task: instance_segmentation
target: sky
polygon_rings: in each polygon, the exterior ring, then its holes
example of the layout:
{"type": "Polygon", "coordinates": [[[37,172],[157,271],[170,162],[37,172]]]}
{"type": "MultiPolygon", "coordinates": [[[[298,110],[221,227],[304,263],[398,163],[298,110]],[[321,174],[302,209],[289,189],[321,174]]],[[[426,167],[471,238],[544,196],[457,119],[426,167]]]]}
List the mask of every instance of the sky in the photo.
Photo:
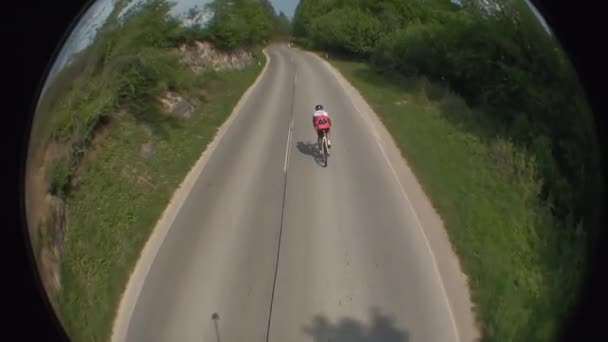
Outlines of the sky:
{"type": "Polygon", "coordinates": [[[80,51],[90,44],[95,36],[97,28],[106,20],[111,13],[114,6],[114,0],[97,0],[91,4],[89,8],[80,19],[67,39],[58,54],[49,73],[47,81],[43,90],[43,94],[48,84],[48,79],[51,79],[68,61],[73,54],[80,51]]]}
{"type": "MultiPolygon", "coordinates": [[[[92,41],[96,34],[96,30],[102,25],[111,13],[114,7],[115,0],[95,0],[76,25],[58,55],[49,73],[49,79],[53,77],[69,60],[72,55],[80,51],[89,45],[92,41]]],[[[196,5],[204,5],[212,0],[173,0],[176,4],[171,13],[175,15],[183,14],[196,5]]],[[[122,14],[132,7],[146,0],[134,0],[120,13],[122,14]]],[[[287,0],[274,0],[284,2],[287,0]]]]}
{"type": "MultiPolygon", "coordinates": [[[[270,0],[270,2],[278,13],[282,11],[286,14],[288,18],[292,18],[296,7],[300,0],[270,0]]],[[[180,0],[176,6],[176,10],[179,6],[179,11],[186,11],[190,8],[201,3],[201,2],[205,3],[209,1],[193,0],[180,0]]]]}
{"type": "Polygon", "coordinates": [[[278,13],[281,11],[285,13],[287,17],[291,19],[299,2],[299,0],[270,0],[271,3],[277,12],[278,13]]]}

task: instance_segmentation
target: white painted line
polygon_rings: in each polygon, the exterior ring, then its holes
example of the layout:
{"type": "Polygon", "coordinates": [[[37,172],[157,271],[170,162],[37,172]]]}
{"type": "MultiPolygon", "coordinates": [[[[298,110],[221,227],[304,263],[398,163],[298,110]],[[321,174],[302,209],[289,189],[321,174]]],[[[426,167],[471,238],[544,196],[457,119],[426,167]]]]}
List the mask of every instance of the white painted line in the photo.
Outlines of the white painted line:
{"type": "Polygon", "coordinates": [[[215,137],[210,143],[194,166],[176,190],[149,237],[131,274],[121,297],[119,306],[113,323],[111,341],[116,342],[126,341],[127,332],[132,314],[142,289],[146,277],[152,265],[154,259],[173,223],[195,182],[206,166],[208,160],[232,123],[236,118],[255,87],[261,80],[266,73],[267,69],[271,62],[269,54],[263,49],[267,62],[255,81],[243,94],[228,118],[219,128],[215,137]]]}

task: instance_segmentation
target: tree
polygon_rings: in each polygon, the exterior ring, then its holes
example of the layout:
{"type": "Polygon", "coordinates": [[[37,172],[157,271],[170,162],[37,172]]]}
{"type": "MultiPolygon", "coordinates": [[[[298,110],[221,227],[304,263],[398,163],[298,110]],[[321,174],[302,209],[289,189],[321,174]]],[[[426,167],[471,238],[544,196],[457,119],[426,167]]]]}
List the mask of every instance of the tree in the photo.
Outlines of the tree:
{"type": "Polygon", "coordinates": [[[296,8],[293,20],[293,32],[296,37],[304,38],[310,36],[310,30],[312,22],[314,19],[319,17],[328,12],[330,5],[329,1],[323,0],[301,0],[296,8]]]}
{"type": "Polygon", "coordinates": [[[380,39],[383,34],[383,30],[382,23],[372,15],[359,9],[355,8],[344,7],[333,10],[330,12],[313,20],[310,30],[311,32],[311,37],[315,43],[324,48],[348,53],[360,57],[367,57],[372,52],[376,42],[380,39]]]}
{"type": "Polygon", "coordinates": [[[239,47],[254,46],[268,40],[275,33],[275,24],[274,26],[275,15],[271,5],[266,1],[242,0],[214,0],[206,6],[213,15],[207,27],[209,38],[218,46],[222,48],[231,49],[239,47]]]}
{"type": "Polygon", "coordinates": [[[289,20],[285,14],[281,11],[278,16],[276,22],[275,30],[277,33],[281,38],[285,38],[289,36],[291,32],[291,24],[289,20]]]}

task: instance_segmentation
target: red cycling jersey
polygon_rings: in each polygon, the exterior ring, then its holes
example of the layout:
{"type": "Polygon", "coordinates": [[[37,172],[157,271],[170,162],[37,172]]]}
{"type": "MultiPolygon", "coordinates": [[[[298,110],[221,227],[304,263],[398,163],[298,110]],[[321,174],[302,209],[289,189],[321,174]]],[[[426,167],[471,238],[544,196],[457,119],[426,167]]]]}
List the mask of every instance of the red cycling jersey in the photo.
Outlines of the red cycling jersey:
{"type": "Polygon", "coordinates": [[[317,111],[313,116],[313,123],[314,127],[318,130],[326,129],[330,129],[331,127],[331,120],[326,111],[317,111]]]}

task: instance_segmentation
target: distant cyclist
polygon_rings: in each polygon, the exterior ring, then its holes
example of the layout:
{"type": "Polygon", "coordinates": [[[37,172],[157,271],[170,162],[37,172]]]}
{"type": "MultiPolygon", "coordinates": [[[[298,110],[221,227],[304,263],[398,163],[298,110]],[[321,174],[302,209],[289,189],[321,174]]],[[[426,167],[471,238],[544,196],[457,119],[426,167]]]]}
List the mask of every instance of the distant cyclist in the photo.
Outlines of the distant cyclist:
{"type": "Polygon", "coordinates": [[[318,138],[318,145],[319,149],[322,149],[322,140],[324,130],[327,134],[327,143],[329,148],[331,148],[331,142],[329,138],[330,131],[331,125],[331,120],[327,112],[324,110],[322,105],[315,105],[315,111],[313,114],[313,125],[317,132],[318,138]]]}

